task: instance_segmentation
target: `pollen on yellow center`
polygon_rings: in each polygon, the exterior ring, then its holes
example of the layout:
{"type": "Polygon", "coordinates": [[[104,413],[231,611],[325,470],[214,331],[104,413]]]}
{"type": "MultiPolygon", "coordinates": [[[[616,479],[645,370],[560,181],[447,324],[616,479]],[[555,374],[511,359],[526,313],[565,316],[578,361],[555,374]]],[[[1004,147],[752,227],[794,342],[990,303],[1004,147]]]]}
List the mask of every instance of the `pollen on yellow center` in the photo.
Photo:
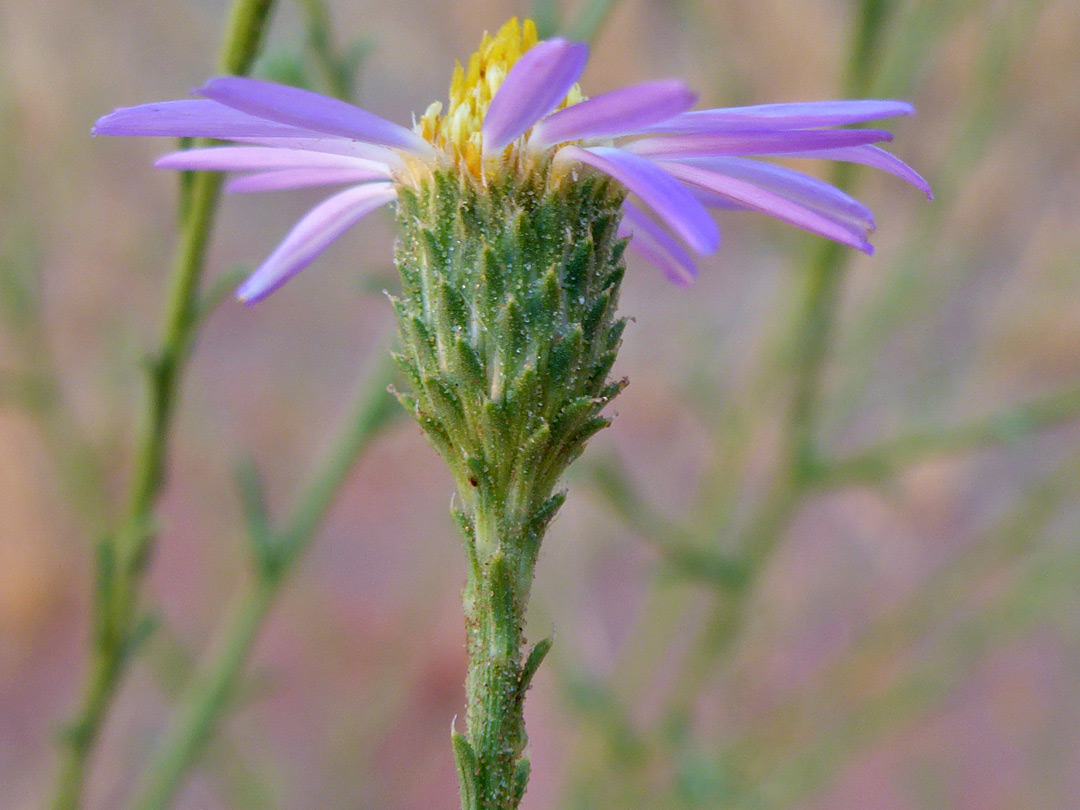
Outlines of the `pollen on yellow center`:
{"type": "MultiPolygon", "coordinates": [[[[519,25],[518,18],[511,18],[494,37],[485,32],[478,51],[471,56],[465,69],[458,61],[454,70],[445,115],[442,102],[432,102],[418,122],[418,130],[423,137],[468,171],[479,176],[482,151],[482,125],[490,103],[512,67],[538,41],[535,23],[529,18],[519,25]]],[[[582,100],[580,88],[575,84],[561,106],[577,103],[582,100]]]]}

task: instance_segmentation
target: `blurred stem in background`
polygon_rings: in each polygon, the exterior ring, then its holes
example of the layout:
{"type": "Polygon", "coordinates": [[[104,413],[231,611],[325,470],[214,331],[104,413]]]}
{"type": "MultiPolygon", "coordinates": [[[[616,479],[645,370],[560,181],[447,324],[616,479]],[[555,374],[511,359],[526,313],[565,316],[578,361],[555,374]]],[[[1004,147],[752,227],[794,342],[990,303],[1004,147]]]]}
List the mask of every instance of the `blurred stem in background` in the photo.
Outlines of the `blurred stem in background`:
{"type": "MultiPolygon", "coordinates": [[[[364,450],[379,433],[403,414],[386,389],[394,376],[392,362],[387,358],[360,386],[350,414],[330,444],[326,459],[313,473],[290,519],[280,528],[271,527],[257,471],[249,464],[240,465],[237,477],[252,554],[254,579],[237,592],[232,610],[224,618],[218,631],[219,643],[210,650],[178,702],[162,738],[139,779],[138,790],[129,805],[133,810],[163,810],[172,804],[187,775],[213,741],[217,729],[234,704],[247,657],[262,628],[269,611],[290,574],[304,554],[342,485],[364,450]]],[[[306,48],[329,93],[346,101],[353,97],[360,64],[372,48],[370,41],[363,38],[342,53],[336,49],[330,35],[332,26],[328,9],[322,0],[298,0],[303,15],[306,48]]],[[[230,293],[239,279],[227,278],[219,287],[221,296],[230,293]]],[[[307,77],[301,62],[300,78],[307,77]]],[[[211,303],[216,296],[208,292],[211,303]]]]}
{"type": "Polygon", "coordinates": [[[1078,574],[1076,562],[1064,548],[1038,548],[1060,508],[1080,496],[1080,456],[1071,456],[1054,466],[1023,493],[995,525],[932,572],[898,609],[870,622],[845,654],[829,664],[791,701],[774,710],[745,737],[731,742],[726,758],[742,763],[740,778],[743,782],[739,807],[754,807],[768,795],[771,809],[792,806],[823,784],[843,763],[885,732],[928,712],[994,644],[998,645],[1043,619],[1071,597],[1078,574]],[[827,724],[807,719],[820,714],[820,704],[854,706],[827,724]],[[976,610],[956,614],[957,597],[975,596],[976,610]],[[911,661],[905,659],[913,640],[932,637],[911,661]],[[882,684],[867,675],[891,670],[898,670],[882,684]],[[816,732],[806,740],[806,729],[816,732]]]}
{"type": "MultiPolygon", "coordinates": [[[[910,238],[902,245],[879,294],[856,317],[841,353],[846,375],[830,404],[827,420],[834,429],[850,420],[887,340],[907,324],[928,316],[926,310],[965,280],[984,247],[942,239],[948,220],[928,205],[920,214],[910,238]],[[927,272],[927,262],[932,254],[945,272],[927,272]]],[[[960,116],[935,172],[934,187],[939,206],[950,207],[964,190],[964,183],[997,136],[1001,137],[1006,119],[1001,110],[1000,89],[1046,3],[1040,0],[995,7],[987,16],[971,93],[965,100],[966,115],[960,116]]],[[[903,93],[930,47],[943,41],[948,31],[964,19],[961,13],[974,7],[970,0],[954,0],[949,3],[924,2],[916,5],[884,65],[878,88],[883,95],[903,93]]]]}
{"type": "MultiPolygon", "coordinates": [[[[714,592],[712,607],[691,650],[676,671],[666,707],[658,712],[659,726],[647,732],[637,729],[624,706],[633,706],[638,697],[618,697],[611,689],[563,669],[569,698],[596,730],[618,781],[596,779],[597,761],[588,755],[579,758],[568,806],[590,806],[602,794],[621,807],[659,800],[644,776],[658,754],[676,766],[671,799],[679,807],[713,806],[782,807],[803,797],[839,765],[839,751],[855,754],[859,745],[844,745],[846,739],[865,741],[912,713],[929,688],[917,685],[934,673],[923,671],[877,706],[869,704],[825,732],[806,757],[796,748],[801,765],[769,777],[740,767],[747,751],[734,745],[719,755],[707,755],[711,793],[704,802],[683,790],[698,777],[681,770],[701,754],[688,745],[692,710],[722,659],[734,646],[758,579],[806,498],[826,488],[880,483],[920,460],[1014,442],[1039,431],[1080,419],[1080,389],[1066,388],[967,424],[915,430],[838,459],[824,452],[820,434],[825,420],[836,421],[832,406],[823,413],[822,377],[836,329],[847,251],[832,243],[821,243],[801,278],[802,288],[777,366],[763,376],[793,381],[771,487],[732,542],[722,538],[738,496],[738,475],[724,474],[709,479],[700,518],[676,524],[654,510],[615,461],[589,467],[597,491],[658,551],[669,571],[683,581],[704,584],[714,592]]],[[[929,20],[934,33],[916,42],[922,52],[946,38],[935,3],[921,2],[897,26],[896,47],[907,47],[899,62],[884,45],[896,4],[882,0],[868,0],[859,6],[845,89],[847,97],[866,97],[883,80],[889,85],[884,95],[905,95],[920,60],[911,58],[913,31],[925,33],[929,20]]],[[[1029,4],[1009,15],[1015,25],[989,23],[987,47],[971,112],[946,157],[946,180],[934,187],[950,196],[987,140],[1003,73],[1040,4],[1029,4]]],[[[881,297],[886,316],[867,318],[876,340],[854,341],[869,369],[876,352],[863,350],[868,342],[879,347],[900,312],[911,317],[910,307],[893,311],[895,302],[927,301],[911,291],[924,288],[926,249],[943,225],[940,209],[921,213],[922,223],[881,297]]],[[[977,543],[915,594],[897,625],[902,640],[909,643],[929,626],[913,618],[928,604],[929,591],[940,589],[939,601],[955,605],[955,572],[970,575],[985,544],[977,543]]],[[[1055,470],[1016,507],[1018,516],[1052,513],[1062,481],[1076,481],[1075,461],[1055,470]]],[[[1022,517],[986,538],[986,545],[1031,548],[1039,523],[1022,517]]],[[[720,464],[738,462],[723,453],[724,447],[740,448],[751,434],[738,418],[724,421],[720,464]]],[[[629,645],[640,653],[649,638],[662,645],[674,631],[668,620],[660,625],[644,611],[642,639],[629,645]]],[[[784,726],[760,745],[761,758],[779,768],[784,726]]],[[[627,656],[638,689],[654,688],[640,657],[627,656]]],[[[979,629],[982,638],[992,638],[993,615],[979,614],[960,635],[979,629]]],[[[851,187],[854,166],[837,164],[831,182],[842,188],[851,187]]],[[[840,406],[849,410],[864,380],[859,377],[840,406]]],[[[656,613],[679,613],[672,600],[684,600],[676,590],[656,613]]],[[[948,19],[963,19],[956,11],[972,4],[953,3],[948,19]]],[[[654,664],[664,667],[666,657],[661,653],[654,664]]]]}
{"type": "MultiPolygon", "coordinates": [[[[803,278],[804,288],[802,300],[797,306],[790,344],[786,351],[790,360],[790,372],[782,376],[792,378],[794,386],[778,458],[779,466],[772,489],[765,497],[759,514],[752,519],[740,545],[750,568],[759,569],[784,532],[803,492],[811,480],[818,464],[816,435],[823,369],[835,329],[844,268],[851,253],[837,243],[824,240],[818,245],[803,278]]],[[[860,4],[842,98],[864,98],[873,84],[882,41],[894,3],[889,0],[865,0],[860,4]]],[[[839,162],[833,165],[831,183],[842,190],[849,190],[853,181],[855,164],[839,162]]]]}
{"type": "Polygon", "coordinates": [[[253,555],[255,580],[241,589],[219,632],[220,642],[208,655],[206,662],[179,703],[155,755],[144,772],[141,789],[129,806],[135,810],[162,810],[169,807],[187,772],[199,757],[229,707],[246,658],[279,591],[307,547],[358,457],[374,436],[399,415],[398,405],[386,390],[393,374],[389,359],[361,387],[354,406],[341,431],[332,440],[326,461],[317,468],[291,516],[279,530],[271,527],[257,474],[251,466],[241,467],[238,478],[253,555]]]}
{"type": "Polygon", "coordinates": [[[554,0],[532,0],[528,16],[536,23],[539,37],[542,39],[557,35],[561,35],[573,40],[592,42],[597,37],[611,13],[618,4],[618,0],[581,0],[576,4],[577,10],[575,15],[571,18],[560,13],[560,4],[554,0]]]}
{"type": "Polygon", "coordinates": [[[370,39],[361,38],[344,50],[339,50],[333,42],[331,16],[325,0],[296,0],[302,10],[305,33],[305,47],[320,75],[326,94],[351,102],[356,94],[356,82],[360,66],[375,46],[370,39]]]}
{"type": "Polygon", "coordinates": [[[0,72],[0,208],[4,213],[0,229],[0,324],[10,356],[4,362],[18,364],[18,369],[0,371],[0,408],[17,408],[35,419],[73,512],[84,521],[92,537],[102,534],[107,524],[108,499],[104,483],[106,479],[100,457],[85,437],[56,372],[46,324],[42,273],[43,249],[38,228],[25,210],[27,200],[17,192],[29,182],[27,165],[17,155],[14,133],[18,130],[14,103],[7,97],[6,76],[0,72]]]}
{"type": "MultiPolygon", "coordinates": [[[[835,242],[824,241],[815,247],[814,255],[802,277],[803,291],[795,312],[782,378],[791,378],[793,387],[773,482],[737,543],[745,577],[733,588],[718,595],[715,608],[672,691],[668,715],[681,724],[689,717],[693,701],[718,660],[739,632],[746,603],[761,570],[783,536],[818,466],[816,435],[822,373],[835,328],[842,278],[849,251],[835,242]]],[[[873,82],[876,62],[892,5],[891,0],[865,0],[859,5],[845,85],[841,98],[863,98],[873,82]]],[[[830,183],[843,190],[850,190],[854,175],[854,163],[835,163],[830,183]]]]}
{"type": "MultiPolygon", "coordinates": [[[[52,808],[56,810],[72,810],[79,806],[87,773],[88,761],[129,659],[153,627],[151,617],[142,611],[139,592],[142,575],[155,537],[154,510],[164,482],[171,422],[176,409],[182,372],[192,347],[199,322],[199,288],[221,184],[220,175],[200,174],[185,184],[182,205],[183,220],[170,281],[170,288],[160,346],[149,362],[149,388],[147,406],[137,443],[135,466],[130,479],[128,504],[117,526],[98,545],[91,665],[75,717],[65,731],[52,808]]],[[[273,0],[235,0],[231,9],[218,67],[224,73],[247,73],[261,45],[273,0]]]]}

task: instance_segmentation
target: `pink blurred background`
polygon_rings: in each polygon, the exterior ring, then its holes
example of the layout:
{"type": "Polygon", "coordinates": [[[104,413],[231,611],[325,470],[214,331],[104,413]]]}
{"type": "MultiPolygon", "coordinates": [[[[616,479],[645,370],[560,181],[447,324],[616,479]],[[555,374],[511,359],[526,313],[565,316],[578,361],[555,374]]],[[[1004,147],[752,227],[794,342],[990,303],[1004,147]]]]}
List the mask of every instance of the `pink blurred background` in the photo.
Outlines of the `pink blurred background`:
{"type": "MultiPolygon", "coordinates": [[[[744,633],[692,698],[692,746],[663,742],[640,762],[622,762],[574,684],[585,678],[612,690],[634,728],[651,728],[713,597],[702,586],[675,581],[634,527],[617,518],[581,472],[542,552],[528,634],[535,639],[556,630],[555,658],[541,670],[527,708],[534,774],[524,807],[717,806],[731,761],[764,791],[759,806],[873,810],[1080,808],[1080,418],[1011,443],[917,463],[884,487],[855,487],[807,501],[750,599],[744,633]]],[[[46,329],[32,351],[0,332],[0,369],[45,359],[55,365],[65,401],[42,415],[0,407],[0,808],[43,807],[54,763],[53,736],[72,705],[85,665],[95,509],[121,499],[142,385],[138,360],[155,338],[173,232],[175,177],[150,166],[165,144],[88,138],[92,120],[113,107],[180,96],[207,78],[226,3],[0,3],[0,254],[39,268],[46,329]],[[105,460],[79,496],[69,487],[73,430],[105,460]]],[[[920,426],[962,424],[1080,379],[1080,6],[1073,0],[926,3],[900,3],[893,23],[911,42],[888,52],[881,91],[913,99],[919,117],[895,122],[895,150],[941,188],[933,207],[895,179],[866,174],[857,190],[878,214],[877,257],[851,259],[837,344],[827,375],[825,445],[843,453],[920,426]]],[[[463,706],[462,554],[447,511],[452,484],[414,425],[399,420],[362,458],[262,635],[240,703],[183,793],[177,807],[419,810],[457,802],[447,727],[463,706]]],[[[165,721],[177,679],[172,642],[203,651],[249,565],[231,478],[236,462],[250,455],[266,478],[274,514],[284,514],[363,376],[390,346],[391,220],[367,220],[279,294],[252,310],[228,301],[206,325],[186,379],[148,591],[166,624],[127,679],[95,759],[87,808],[119,808],[165,721]]],[[[723,218],[726,244],[688,294],[632,260],[622,309],[633,318],[616,372],[630,377],[614,427],[594,440],[586,459],[619,458],[649,503],[678,522],[708,520],[694,493],[714,468],[736,477],[738,497],[753,502],[772,468],[783,380],[769,379],[767,359],[811,241],[755,218],[723,218]]],[[[709,105],[828,98],[839,92],[852,8],[834,0],[628,0],[617,5],[598,37],[583,87],[590,94],[643,79],[683,75],[709,105]]],[[[400,0],[394,3],[330,3],[338,41],[370,36],[376,46],[359,80],[359,104],[399,122],[445,95],[452,65],[523,4],[400,0]]],[[[212,277],[263,258],[317,193],[226,199],[207,270],[212,277]]],[[[295,4],[281,4],[270,50],[294,49],[302,28],[295,4]]]]}

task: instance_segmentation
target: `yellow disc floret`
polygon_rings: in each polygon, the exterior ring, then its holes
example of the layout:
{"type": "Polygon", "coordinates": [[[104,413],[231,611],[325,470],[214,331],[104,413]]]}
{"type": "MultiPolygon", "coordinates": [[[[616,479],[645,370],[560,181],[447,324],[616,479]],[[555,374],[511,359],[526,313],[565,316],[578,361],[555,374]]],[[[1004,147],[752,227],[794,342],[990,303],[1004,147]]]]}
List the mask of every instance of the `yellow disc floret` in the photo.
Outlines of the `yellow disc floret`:
{"type": "MultiPolygon", "coordinates": [[[[482,125],[490,103],[510,70],[523,54],[537,43],[537,30],[534,22],[528,18],[520,26],[517,18],[511,18],[493,38],[485,31],[478,51],[469,58],[467,70],[458,61],[454,70],[445,115],[441,101],[432,103],[417,123],[417,131],[463,170],[479,176],[481,171],[482,141],[482,125]]],[[[575,84],[561,106],[566,106],[582,101],[581,89],[575,84]]]]}

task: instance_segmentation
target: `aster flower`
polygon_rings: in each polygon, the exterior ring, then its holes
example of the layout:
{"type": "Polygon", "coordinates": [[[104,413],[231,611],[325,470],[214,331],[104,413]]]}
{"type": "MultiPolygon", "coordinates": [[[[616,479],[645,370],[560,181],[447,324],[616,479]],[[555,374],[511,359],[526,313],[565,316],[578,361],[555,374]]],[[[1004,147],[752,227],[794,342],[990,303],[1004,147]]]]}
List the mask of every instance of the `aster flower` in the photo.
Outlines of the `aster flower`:
{"type": "Polygon", "coordinates": [[[245,193],[320,186],[348,186],[311,210],[237,292],[248,304],[261,300],[314,260],[323,249],[370,212],[397,199],[403,188],[412,188],[434,169],[450,169],[482,186],[507,173],[526,174],[544,166],[557,181],[593,171],[611,176],[629,192],[619,233],[631,239],[630,246],[682,285],[698,274],[693,256],[714,253],[721,237],[709,210],[733,209],[759,212],[870,254],[874,220],[870,210],[849,195],[808,174],[758,159],[764,157],[813,158],[861,163],[894,174],[931,196],[928,183],[905,163],[876,145],[893,138],[886,130],[837,128],[915,112],[908,102],[889,100],[825,101],[692,110],[697,96],[680,81],[653,81],[585,99],[577,84],[587,62],[588,45],[559,38],[538,42],[534,24],[512,20],[494,37],[486,36],[466,68],[456,65],[447,108],[436,102],[408,129],[350,104],[301,89],[248,78],[219,76],[195,91],[200,98],[121,108],[97,121],[94,134],[129,136],[205,137],[234,143],[169,153],[155,164],[164,169],[242,172],[226,184],[226,191],[245,193]]]}
{"type": "Polygon", "coordinates": [[[346,186],[310,211],[237,292],[244,302],[261,300],[313,260],[325,247],[371,211],[394,201],[399,232],[396,254],[402,293],[392,297],[402,349],[395,357],[411,391],[395,392],[446,462],[458,488],[456,515],[469,563],[464,598],[468,658],[466,734],[452,734],[464,810],[515,810],[530,778],[522,704],[530,681],[551,643],[543,640],[523,654],[525,612],[541,539],[566,496],[556,485],[592,435],[611,424],[603,410],[627,383],[609,378],[627,321],[616,313],[628,244],[680,284],[696,277],[695,256],[717,251],[721,238],[710,209],[753,210],[869,253],[872,213],[851,196],[813,177],[758,157],[821,158],[864,163],[898,175],[930,194],[925,182],[906,165],[874,144],[891,139],[885,130],[841,127],[914,112],[902,101],[840,101],[690,111],[697,98],[681,81],[648,82],[586,99],[577,85],[588,55],[586,45],[557,38],[538,43],[534,24],[510,22],[453,75],[448,107],[435,103],[408,129],[346,103],[299,89],[234,76],[213,79],[197,91],[201,98],[121,109],[97,122],[97,134],[215,138],[233,143],[170,153],[157,162],[162,168],[240,172],[225,187],[236,193],[320,186],[346,186]]]}

